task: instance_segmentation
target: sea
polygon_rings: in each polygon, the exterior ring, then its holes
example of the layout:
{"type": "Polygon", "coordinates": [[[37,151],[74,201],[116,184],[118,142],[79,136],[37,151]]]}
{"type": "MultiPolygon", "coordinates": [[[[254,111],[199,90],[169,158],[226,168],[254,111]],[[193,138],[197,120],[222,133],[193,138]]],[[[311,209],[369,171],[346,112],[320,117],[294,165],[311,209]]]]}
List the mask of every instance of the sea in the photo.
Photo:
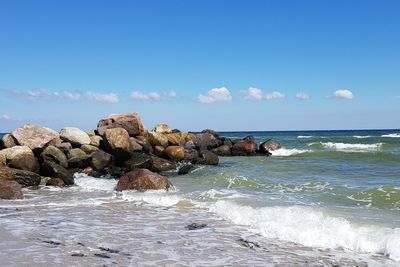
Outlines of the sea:
{"type": "Polygon", "coordinates": [[[171,191],[125,191],[121,193],[114,190],[118,181],[113,177],[94,178],[83,174],[75,174],[76,185],[68,188],[60,188],[41,186],[36,189],[24,189],[25,198],[21,200],[0,200],[0,266],[400,266],[400,130],[356,130],[350,131],[230,132],[221,132],[220,135],[234,139],[253,135],[259,143],[271,138],[282,144],[283,148],[272,152],[272,156],[236,157],[221,157],[219,166],[197,166],[191,174],[179,176],[173,172],[165,173],[174,186],[171,191]]]}

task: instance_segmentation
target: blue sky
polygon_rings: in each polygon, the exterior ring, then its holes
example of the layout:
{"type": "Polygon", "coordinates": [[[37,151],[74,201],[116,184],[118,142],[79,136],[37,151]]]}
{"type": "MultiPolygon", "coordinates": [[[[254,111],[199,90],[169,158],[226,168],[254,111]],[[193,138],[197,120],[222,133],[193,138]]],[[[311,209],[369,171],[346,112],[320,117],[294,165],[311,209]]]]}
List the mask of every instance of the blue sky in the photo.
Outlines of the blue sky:
{"type": "Polygon", "coordinates": [[[58,129],[64,126],[76,126],[85,129],[95,128],[98,120],[108,114],[138,111],[149,129],[159,122],[168,122],[172,127],[184,130],[199,130],[206,128],[221,130],[277,130],[400,128],[400,5],[400,1],[344,1],[284,1],[186,1],[182,0],[156,1],[45,1],[39,0],[13,1],[1,0],[0,5],[0,132],[7,132],[24,123],[31,122],[58,129]]]}

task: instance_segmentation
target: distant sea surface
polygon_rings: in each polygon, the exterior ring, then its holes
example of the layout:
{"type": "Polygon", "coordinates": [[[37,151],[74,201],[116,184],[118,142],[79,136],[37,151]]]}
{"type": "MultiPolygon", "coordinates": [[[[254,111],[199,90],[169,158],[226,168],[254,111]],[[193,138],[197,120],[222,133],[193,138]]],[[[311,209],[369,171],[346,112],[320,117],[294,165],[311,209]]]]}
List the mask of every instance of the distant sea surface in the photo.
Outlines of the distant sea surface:
{"type": "Polygon", "coordinates": [[[18,201],[0,201],[0,255],[5,266],[42,266],[50,263],[54,266],[62,266],[67,262],[74,266],[91,266],[105,264],[109,266],[125,265],[138,266],[176,266],[180,264],[194,266],[253,266],[331,266],[335,264],[342,266],[400,266],[400,130],[358,130],[352,131],[234,132],[223,132],[219,135],[234,139],[252,135],[260,142],[272,138],[281,143],[283,148],[273,152],[272,157],[221,157],[219,166],[201,166],[188,175],[178,176],[167,174],[175,187],[172,191],[127,192],[119,193],[114,191],[117,181],[112,177],[97,178],[76,174],[76,186],[66,189],[44,187],[37,190],[25,190],[25,199],[18,201]],[[190,231],[184,227],[190,223],[207,224],[206,228],[190,231]],[[70,256],[79,253],[86,256],[70,256]],[[113,252],[104,248],[118,250],[113,252]]]}

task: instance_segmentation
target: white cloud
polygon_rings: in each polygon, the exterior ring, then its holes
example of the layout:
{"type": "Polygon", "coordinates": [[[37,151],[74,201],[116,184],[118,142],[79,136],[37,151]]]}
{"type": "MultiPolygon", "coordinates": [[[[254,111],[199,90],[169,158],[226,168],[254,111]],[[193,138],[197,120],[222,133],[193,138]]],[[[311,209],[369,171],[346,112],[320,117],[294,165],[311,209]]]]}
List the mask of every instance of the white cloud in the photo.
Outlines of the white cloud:
{"type": "Polygon", "coordinates": [[[353,93],[349,90],[345,90],[347,89],[343,90],[338,90],[334,92],[333,96],[337,98],[346,99],[353,99],[354,97],[353,93]]]}
{"type": "Polygon", "coordinates": [[[285,94],[282,93],[277,91],[273,91],[275,92],[270,93],[265,96],[266,99],[269,100],[276,99],[285,98],[285,94]]]}
{"type": "Polygon", "coordinates": [[[219,87],[221,88],[214,88],[208,91],[206,96],[201,94],[198,97],[198,102],[202,104],[208,104],[216,102],[227,101],[233,100],[229,90],[228,89],[224,87],[219,87]]]}
{"type": "Polygon", "coordinates": [[[90,91],[85,93],[85,96],[87,99],[95,101],[100,102],[117,103],[119,102],[119,99],[117,95],[113,93],[104,93],[92,92],[90,91]]]}
{"type": "Polygon", "coordinates": [[[297,94],[296,92],[296,98],[303,100],[309,100],[310,98],[310,96],[306,93],[302,92],[298,92],[297,94]]]}
{"type": "Polygon", "coordinates": [[[5,114],[4,113],[1,117],[1,119],[8,120],[12,119],[11,118],[9,115],[5,114]]]}
{"type": "Polygon", "coordinates": [[[250,100],[261,100],[263,98],[263,94],[262,90],[254,87],[250,87],[249,89],[245,91],[246,94],[245,99],[250,100]]]}
{"type": "Polygon", "coordinates": [[[56,91],[52,91],[45,89],[25,91],[11,90],[5,91],[9,96],[15,98],[19,98],[31,101],[44,100],[64,99],[74,101],[79,101],[84,99],[94,101],[113,103],[118,103],[119,100],[117,95],[114,93],[102,93],[91,91],[65,91],[61,93],[56,91]]]}
{"type": "Polygon", "coordinates": [[[136,90],[131,92],[131,97],[136,100],[140,100],[144,101],[149,100],[158,101],[169,98],[173,98],[177,96],[176,92],[172,90],[168,92],[147,92],[149,93],[138,91],[140,90],[136,90]]]}
{"type": "MultiPolygon", "coordinates": [[[[64,93],[63,93],[65,98],[70,99],[68,100],[79,101],[81,98],[81,93],[77,92],[74,92],[64,91],[64,93]]],[[[57,95],[58,97],[58,92],[57,95]]]]}

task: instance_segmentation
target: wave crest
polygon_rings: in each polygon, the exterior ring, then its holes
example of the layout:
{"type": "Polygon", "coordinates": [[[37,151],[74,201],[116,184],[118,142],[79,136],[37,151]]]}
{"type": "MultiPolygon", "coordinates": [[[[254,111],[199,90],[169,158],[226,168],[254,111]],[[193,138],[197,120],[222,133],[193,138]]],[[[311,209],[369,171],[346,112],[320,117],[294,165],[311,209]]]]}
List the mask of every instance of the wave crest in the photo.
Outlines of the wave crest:
{"type": "Polygon", "coordinates": [[[311,150],[307,150],[297,149],[293,148],[293,149],[280,148],[280,149],[273,151],[271,151],[273,157],[274,156],[291,156],[300,154],[308,152],[312,152],[311,150]]]}

